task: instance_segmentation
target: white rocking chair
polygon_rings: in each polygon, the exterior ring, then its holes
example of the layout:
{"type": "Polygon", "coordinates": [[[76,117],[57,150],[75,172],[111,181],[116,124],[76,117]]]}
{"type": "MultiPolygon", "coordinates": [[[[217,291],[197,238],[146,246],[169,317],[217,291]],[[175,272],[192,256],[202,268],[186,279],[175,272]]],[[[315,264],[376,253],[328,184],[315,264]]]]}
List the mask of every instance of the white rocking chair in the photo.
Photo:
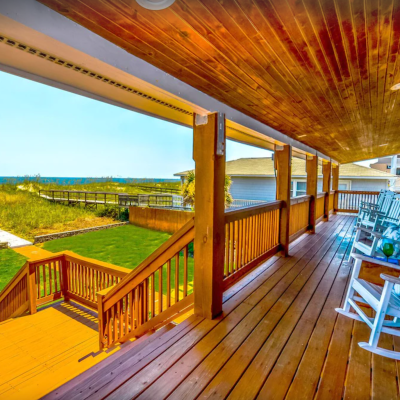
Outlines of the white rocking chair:
{"type": "Polygon", "coordinates": [[[400,360],[400,352],[385,349],[378,346],[380,336],[381,332],[397,336],[400,336],[400,325],[400,299],[393,289],[395,285],[400,285],[400,279],[386,274],[379,275],[384,281],[384,287],[371,283],[359,278],[361,266],[363,261],[395,269],[400,271],[400,266],[382,261],[358,254],[353,254],[355,261],[352,274],[343,308],[336,308],[337,312],[353,319],[365,322],[371,329],[371,335],[368,343],[360,341],[359,346],[373,353],[393,359],[400,360]],[[374,318],[368,317],[357,303],[356,301],[368,304],[376,313],[374,318]],[[386,315],[394,318],[391,320],[385,319],[386,315]],[[350,311],[351,306],[356,312],[350,311]],[[354,293],[358,292],[359,296],[354,293]]]}

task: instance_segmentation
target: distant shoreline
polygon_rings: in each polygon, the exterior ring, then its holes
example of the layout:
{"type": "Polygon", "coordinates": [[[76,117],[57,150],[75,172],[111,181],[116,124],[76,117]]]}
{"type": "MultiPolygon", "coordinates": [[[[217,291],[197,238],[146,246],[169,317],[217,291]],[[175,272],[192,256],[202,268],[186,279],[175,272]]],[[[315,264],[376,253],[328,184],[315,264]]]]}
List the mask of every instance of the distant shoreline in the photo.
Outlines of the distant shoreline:
{"type": "Polygon", "coordinates": [[[78,184],[99,183],[105,182],[128,183],[170,183],[179,182],[180,179],[149,178],[114,178],[110,177],[100,178],[78,177],[34,177],[15,177],[9,176],[7,177],[0,177],[0,184],[9,183],[14,184],[21,183],[27,180],[32,181],[38,181],[41,183],[56,183],[62,185],[74,185],[78,184]]]}

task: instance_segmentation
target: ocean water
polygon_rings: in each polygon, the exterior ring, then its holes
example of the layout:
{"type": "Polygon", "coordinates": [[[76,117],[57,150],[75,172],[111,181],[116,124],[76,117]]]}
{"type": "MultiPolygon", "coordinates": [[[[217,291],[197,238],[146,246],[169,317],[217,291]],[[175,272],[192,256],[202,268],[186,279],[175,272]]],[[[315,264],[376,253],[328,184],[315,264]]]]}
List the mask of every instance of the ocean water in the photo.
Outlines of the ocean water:
{"type": "Polygon", "coordinates": [[[0,177],[0,184],[5,183],[14,183],[12,184],[23,182],[27,180],[36,181],[38,180],[43,183],[57,183],[61,185],[88,184],[87,183],[113,182],[120,183],[138,183],[136,184],[145,183],[168,183],[179,182],[179,179],[148,178],[103,178],[61,177],[0,177]]]}

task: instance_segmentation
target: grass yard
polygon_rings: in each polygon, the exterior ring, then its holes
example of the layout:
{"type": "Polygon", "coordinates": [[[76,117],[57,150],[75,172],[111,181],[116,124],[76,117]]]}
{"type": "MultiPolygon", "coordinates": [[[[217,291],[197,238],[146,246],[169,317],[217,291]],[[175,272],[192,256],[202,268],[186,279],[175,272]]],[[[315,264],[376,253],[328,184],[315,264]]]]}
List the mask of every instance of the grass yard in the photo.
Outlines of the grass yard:
{"type": "Polygon", "coordinates": [[[18,271],[24,264],[26,260],[25,257],[17,253],[11,249],[2,249],[0,252],[0,291],[5,287],[7,283],[11,280],[18,271]]]}
{"type": "Polygon", "coordinates": [[[121,227],[79,235],[71,237],[54,240],[43,244],[43,248],[52,252],[57,252],[69,250],[83,256],[93,258],[113,264],[131,269],[135,268],[138,264],[146,258],[171,236],[169,234],[130,225],[121,226],[121,227]]]}
{"type": "MultiPolygon", "coordinates": [[[[59,252],[65,250],[69,250],[83,256],[96,259],[116,265],[131,269],[135,268],[171,236],[169,234],[130,225],[120,227],[66,238],[54,240],[43,244],[43,248],[52,252],[59,252]]],[[[193,283],[193,273],[194,265],[193,258],[190,257],[188,261],[188,282],[193,283]]],[[[179,285],[183,286],[183,257],[180,257],[179,268],[179,285]]],[[[174,282],[175,278],[175,260],[171,260],[171,281],[174,282]]],[[[163,267],[163,293],[166,293],[166,266],[163,267]]],[[[155,281],[156,288],[158,288],[158,274],[155,274],[155,281]]],[[[172,288],[174,288],[174,283],[171,284],[172,288]]],[[[192,290],[187,291],[190,294],[192,290]]]]}

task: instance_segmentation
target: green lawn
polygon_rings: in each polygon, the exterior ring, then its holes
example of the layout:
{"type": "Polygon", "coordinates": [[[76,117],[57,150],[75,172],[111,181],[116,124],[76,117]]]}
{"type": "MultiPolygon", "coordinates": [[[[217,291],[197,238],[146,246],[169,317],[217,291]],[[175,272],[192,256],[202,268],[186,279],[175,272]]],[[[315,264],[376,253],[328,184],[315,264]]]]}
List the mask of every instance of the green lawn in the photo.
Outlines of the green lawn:
{"type": "MultiPolygon", "coordinates": [[[[65,238],[55,240],[44,243],[43,248],[52,252],[57,252],[69,250],[83,256],[93,258],[113,264],[131,269],[135,268],[172,235],[131,225],[127,225],[121,227],[65,238]]],[[[188,261],[188,282],[190,283],[188,293],[192,293],[193,272],[194,264],[193,259],[191,256],[188,261]]],[[[179,265],[179,285],[183,286],[183,257],[181,253],[179,265]]],[[[171,287],[174,288],[175,270],[175,258],[171,263],[171,287]]],[[[163,267],[163,293],[166,294],[167,275],[166,266],[163,267]]],[[[156,273],[155,278],[156,291],[158,292],[158,281],[159,277],[156,273]]]]}
{"type": "Polygon", "coordinates": [[[51,241],[44,244],[43,248],[52,252],[58,252],[66,250],[72,251],[80,255],[96,259],[116,265],[128,268],[133,269],[153,252],[171,236],[169,234],[130,225],[126,225],[121,227],[104,230],[51,241]]]}
{"type": "Polygon", "coordinates": [[[11,249],[2,249],[0,252],[0,292],[24,264],[26,260],[25,257],[17,253],[11,249]]]}

